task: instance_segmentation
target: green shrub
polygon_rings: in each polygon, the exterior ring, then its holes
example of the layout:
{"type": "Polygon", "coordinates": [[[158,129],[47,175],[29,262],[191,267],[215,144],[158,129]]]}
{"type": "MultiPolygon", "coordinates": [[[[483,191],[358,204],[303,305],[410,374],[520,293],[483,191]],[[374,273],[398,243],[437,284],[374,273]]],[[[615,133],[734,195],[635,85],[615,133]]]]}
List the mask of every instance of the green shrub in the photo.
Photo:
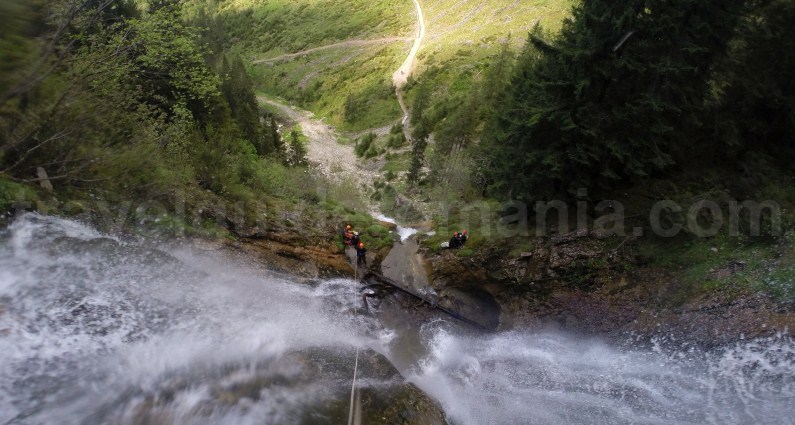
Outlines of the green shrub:
{"type": "Polygon", "coordinates": [[[389,230],[379,224],[372,224],[362,234],[362,241],[371,249],[378,249],[387,246],[391,246],[394,242],[389,230]]]}
{"type": "Polygon", "coordinates": [[[0,177],[0,214],[7,212],[13,209],[18,202],[22,205],[29,204],[38,199],[35,192],[30,186],[17,183],[0,177]]]}
{"type": "Polygon", "coordinates": [[[369,148],[364,155],[365,159],[369,159],[377,156],[382,152],[374,146],[370,146],[370,150],[369,148]]]}
{"type": "Polygon", "coordinates": [[[354,149],[356,156],[360,157],[364,156],[369,153],[371,147],[373,142],[376,138],[376,133],[370,132],[361,137],[357,142],[354,149]]]}
{"type": "Polygon", "coordinates": [[[388,139],[387,145],[389,148],[396,149],[401,147],[405,144],[406,140],[405,136],[402,132],[395,134],[391,134],[388,139]]]}

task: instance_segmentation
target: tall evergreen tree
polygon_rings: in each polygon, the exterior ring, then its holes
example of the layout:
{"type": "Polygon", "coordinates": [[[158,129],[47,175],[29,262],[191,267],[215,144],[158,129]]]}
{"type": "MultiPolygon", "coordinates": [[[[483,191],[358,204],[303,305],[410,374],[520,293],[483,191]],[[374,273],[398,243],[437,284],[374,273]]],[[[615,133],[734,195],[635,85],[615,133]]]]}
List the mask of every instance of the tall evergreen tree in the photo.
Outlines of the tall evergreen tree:
{"type": "Polygon", "coordinates": [[[416,187],[420,179],[421,171],[425,161],[425,152],[428,142],[428,138],[430,134],[430,127],[427,121],[423,119],[418,122],[411,140],[411,159],[409,171],[407,175],[407,181],[410,187],[416,187]]]}
{"type": "Polygon", "coordinates": [[[483,73],[484,75],[482,82],[478,88],[478,105],[481,117],[488,119],[496,106],[505,96],[510,85],[513,74],[515,62],[515,54],[511,45],[510,36],[502,45],[494,60],[483,73]]]}
{"type": "Polygon", "coordinates": [[[788,0],[762,0],[753,2],[754,7],[742,21],[730,54],[723,63],[717,82],[720,87],[718,95],[717,122],[722,139],[727,141],[726,148],[739,158],[747,157],[750,152],[758,151],[772,153],[777,161],[791,168],[795,154],[795,71],[795,2],[788,0]]]}
{"type": "Polygon", "coordinates": [[[300,139],[299,131],[292,130],[290,134],[290,154],[288,158],[288,165],[295,166],[306,166],[308,163],[307,150],[304,144],[300,139]]]}
{"type": "Polygon", "coordinates": [[[285,144],[278,130],[278,125],[273,114],[267,119],[265,120],[267,127],[267,132],[268,136],[264,138],[264,145],[263,147],[264,151],[260,153],[264,155],[271,154],[278,158],[284,158],[286,149],[285,144]],[[272,151],[270,150],[272,146],[272,151]]]}
{"type": "Polygon", "coordinates": [[[426,82],[420,80],[416,87],[416,92],[414,100],[412,104],[411,113],[411,120],[415,126],[421,121],[426,110],[430,102],[430,96],[431,94],[426,82]]]}
{"type": "Polygon", "coordinates": [[[633,0],[613,1],[591,0],[574,7],[572,18],[565,21],[559,37],[547,43],[540,28],[533,29],[519,63],[511,92],[488,128],[501,130],[484,135],[484,143],[491,160],[488,173],[496,191],[527,197],[532,195],[553,196],[572,192],[579,187],[596,189],[609,187],[617,182],[641,178],[670,167],[700,125],[700,114],[707,91],[711,68],[717,55],[725,50],[744,2],[740,0],[633,0]]]}
{"type": "Polygon", "coordinates": [[[259,108],[254,94],[253,83],[250,78],[240,57],[235,57],[230,68],[226,58],[223,59],[222,70],[222,75],[224,79],[222,86],[222,90],[227,101],[231,109],[232,116],[243,134],[245,138],[256,145],[261,136],[260,131],[260,126],[259,108]]]}

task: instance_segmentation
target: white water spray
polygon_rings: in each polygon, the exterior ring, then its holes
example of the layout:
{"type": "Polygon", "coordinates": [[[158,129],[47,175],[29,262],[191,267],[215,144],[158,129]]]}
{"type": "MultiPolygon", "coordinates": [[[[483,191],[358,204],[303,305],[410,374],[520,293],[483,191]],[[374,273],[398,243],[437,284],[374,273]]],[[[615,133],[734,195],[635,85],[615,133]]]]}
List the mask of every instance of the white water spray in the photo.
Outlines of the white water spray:
{"type": "Polygon", "coordinates": [[[616,349],[601,342],[553,333],[508,332],[481,336],[463,335],[441,319],[419,328],[418,347],[396,346],[410,340],[381,327],[373,318],[349,313],[358,304],[358,282],[332,279],[312,287],[269,276],[220,253],[197,252],[176,246],[153,247],[114,239],[69,220],[27,214],[0,235],[0,425],[34,424],[139,423],[144,410],[151,423],[198,424],[288,424],[327,401],[335,388],[350,392],[350,373],[333,381],[307,375],[307,361],[315,349],[343,350],[342,358],[352,369],[355,346],[371,347],[381,352],[422,353],[402,371],[414,383],[441,402],[452,424],[793,424],[791,403],[795,396],[795,344],[789,335],[744,342],[714,352],[616,349]],[[238,394],[252,382],[264,382],[256,395],[238,394]]]}
{"type": "Polygon", "coordinates": [[[398,224],[396,220],[379,213],[374,213],[373,217],[378,220],[396,225],[396,231],[400,238],[401,242],[405,241],[411,236],[417,233],[418,231],[417,229],[404,227],[398,224]]]}
{"type": "Polygon", "coordinates": [[[255,402],[218,407],[216,402],[248,379],[301,380],[302,363],[283,361],[285,355],[317,347],[351,349],[355,346],[378,346],[377,340],[362,335],[373,324],[348,314],[354,300],[358,299],[358,284],[350,280],[330,280],[313,287],[258,274],[222,254],[196,253],[184,248],[168,247],[163,251],[142,245],[119,242],[72,221],[28,215],[13,223],[0,250],[0,424],[35,424],[132,423],[141,408],[162,403],[163,415],[176,423],[263,423],[294,423],[290,416],[307,404],[326,397],[332,382],[302,383],[287,391],[275,384],[255,402]],[[171,399],[156,402],[163,390],[171,399]]]}
{"type": "Polygon", "coordinates": [[[410,380],[441,401],[453,424],[723,424],[792,424],[792,402],[795,398],[795,341],[787,335],[745,343],[712,354],[693,351],[668,353],[614,349],[596,340],[580,339],[556,333],[532,333],[511,332],[479,337],[464,337],[453,335],[442,329],[434,328],[426,332],[430,353],[418,366],[410,380]]]}

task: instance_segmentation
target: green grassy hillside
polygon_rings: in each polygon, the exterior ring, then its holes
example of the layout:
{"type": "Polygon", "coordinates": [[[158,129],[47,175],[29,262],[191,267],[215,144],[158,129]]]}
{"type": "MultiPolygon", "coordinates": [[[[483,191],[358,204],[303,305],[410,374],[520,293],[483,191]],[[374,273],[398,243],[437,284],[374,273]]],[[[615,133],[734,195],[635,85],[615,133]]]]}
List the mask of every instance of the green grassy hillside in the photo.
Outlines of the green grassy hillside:
{"type": "Polygon", "coordinates": [[[407,49],[405,42],[372,46],[332,49],[274,64],[258,64],[252,71],[258,90],[268,95],[281,97],[290,103],[296,104],[320,116],[328,118],[330,123],[344,130],[356,131],[383,126],[398,120],[401,114],[391,81],[391,75],[401,62],[401,57],[407,49]]]}
{"type": "Polygon", "coordinates": [[[490,63],[502,44],[508,42],[516,49],[520,48],[533,26],[538,23],[550,30],[557,31],[562,20],[568,15],[574,0],[525,0],[507,1],[493,0],[474,2],[463,0],[422,1],[427,27],[427,34],[418,56],[418,67],[415,72],[416,79],[428,78],[438,93],[465,92],[471,87],[471,82],[479,77],[479,72],[490,63]],[[427,70],[438,67],[438,72],[428,75],[427,70]]]}
{"type": "Polygon", "coordinates": [[[213,14],[221,17],[224,24],[224,31],[232,43],[232,52],[246,54],[252,60],[270,57],[351,39],[376,39],[386,37],[408,35],[414,22],[412,2],[388,0],[271,0],[266,2],[250,0],[228,0],[218,2],[213,14]]]}
{"type": "Polygon", "coordinates": [[[331,123],[343,129],[355,131],[376,126],[382,126],[399,119],[400,113],[391,84],[391,74],[399,67],[408,51],[416,20],[412,1],[378,0],[374,1],[354,0],[309,0],[297,1],[279,0],[264,2],[248,0],[228,0],[215,3],[202,0],[194,0],[192,4],[192,14],[197,17],[203,13],[212,17],[227,40],[226,50],[247,59],[255,79],[255,88],[262,94],[279,97],[329,119],[331,123]],[[351,40],[379,40],[386,38],[392,40],[371,44],[358,44],[342,46],[287,60],[254,64],[256,62],[283,55],[351,40]]]}
{"type": "MultiPolygon", "coordinates": [[[[230,0],[215,2],[192,0],[189,13],[196,17],[202,13],[215,19],[227,42],[226,50],[247,60],[255,77],[255,88],[263,94],[279,97],[328,119],[330,123],[344,130],[355,132],[388,125],[399,120],[401,113],[391,86],[391,75],[401,64],[410,50],[417,28],[415,8],[412,0],[317,0],[256,2],[252,0],[230,0]],[[376,40],[391,39],[375,44],[343,45],[277,61],[267,61],[278,56],[353,40],[376,40]]],[[[518,49],[535,23],[540,22],[547,28],[555,30],[569,11],[573,0],[519,0],[508,3],[494,0],[477,2],[454,0],[421,1],[428,30],[418,55],[414,76],[418,79],[425,79],[436,88],[435,93],[445,99],[449,93],[466,93],[506,40],[518,49]]]]}

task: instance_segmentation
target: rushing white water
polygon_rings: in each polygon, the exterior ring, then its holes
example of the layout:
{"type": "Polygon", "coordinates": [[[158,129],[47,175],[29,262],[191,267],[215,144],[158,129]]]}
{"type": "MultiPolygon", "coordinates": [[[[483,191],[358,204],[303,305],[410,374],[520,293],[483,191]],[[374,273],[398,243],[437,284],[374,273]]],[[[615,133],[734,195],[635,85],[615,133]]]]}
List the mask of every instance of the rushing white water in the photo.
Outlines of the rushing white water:
{"type": "Polygon", "coordinates": [[[582,340],[556,333],[533,334],[512,332],[480,337],[460,337],[440,329],[429,331],[430,354],[417,368],[410,380],[440,400],[452,422],[456,424],[774,424],[792,424],[795,395],[795,343],[786,335],[745,343],[716,353],[635,351],[617,350],[594,340],[582,340]]]}
{"type": "Polygon", "coordinates": [[[378,220],[396,225],[396,231],[399,236],[401,241],[405,241],[411,236],[417,233],[418,231],[417,229],[404,227],[398,224],[396,220],[379,213],[374,213],[373,217],[378,220]]]}
{"type": "Polygon", "coordinates": [[[361,302],[356,281],[332,280],[312,286],[282,280],[220,253],[196,252],[184,247],[151,247],[110,238],[72,221],[26,214],[0,236],[0,424],[98,424],[161,423],[186,424],[296,424],[301,414],[333,396],[328,388],[351,388],[345,379],[319,380],[306,374],[301,358],[291,362],[291,353],[317,348],[349,350],[366,345],[386,354],[423,352],[407,365],[404,375],[441,402],[452,424],[792,424],[792,402],[795,398],[795,344],[789,335],[746,342],[714,352],[654,350],[620,350],[595,340],[583,340],[557,333],[504,333],[476,336],[464,334],[443,319],[422,325],[417,348],[398,346],[408,340],[382,328],[375,319],[350,314],[361,302]],[[253,380],[276,382],[262,386],[260,396],[227,404],[231,392],[253,380]]]}
{"type": "MultiPolygon", "coordinates": [[[[347,347],[378,344],[376,339],[362,337],[364,325],[350,313],[350,306],[360,299],[356,281],[331,280],[314,287],[291,283],[245,268],[225,257],[170,248],[168,253],[136,243],[123,243],[106,237],[82,225],[61,219],[28,215],[11,224],[0,247],[0,424],[69,424],[134,422],[136,410],[161,391],[174,393],[168,412],[175,423],[263,423],[295,423],[282,418],[294,407],[323,393],[323,386],[297,385],[289,392],[278,386],[258,403],[230,408],[206,417],[195,413],[210,404],[214,393],[260,374],[261,362],[309,347],[347,347]],[[169,379],[198,380],[189,384],[168,384],[169,379]],[[201,374],[217,378],[198,379],[201,374]],[[231,366],[236,373],[223,372],[231,366]]],[[[277,369],[278,374],[292,373],[277,369]]]]}

